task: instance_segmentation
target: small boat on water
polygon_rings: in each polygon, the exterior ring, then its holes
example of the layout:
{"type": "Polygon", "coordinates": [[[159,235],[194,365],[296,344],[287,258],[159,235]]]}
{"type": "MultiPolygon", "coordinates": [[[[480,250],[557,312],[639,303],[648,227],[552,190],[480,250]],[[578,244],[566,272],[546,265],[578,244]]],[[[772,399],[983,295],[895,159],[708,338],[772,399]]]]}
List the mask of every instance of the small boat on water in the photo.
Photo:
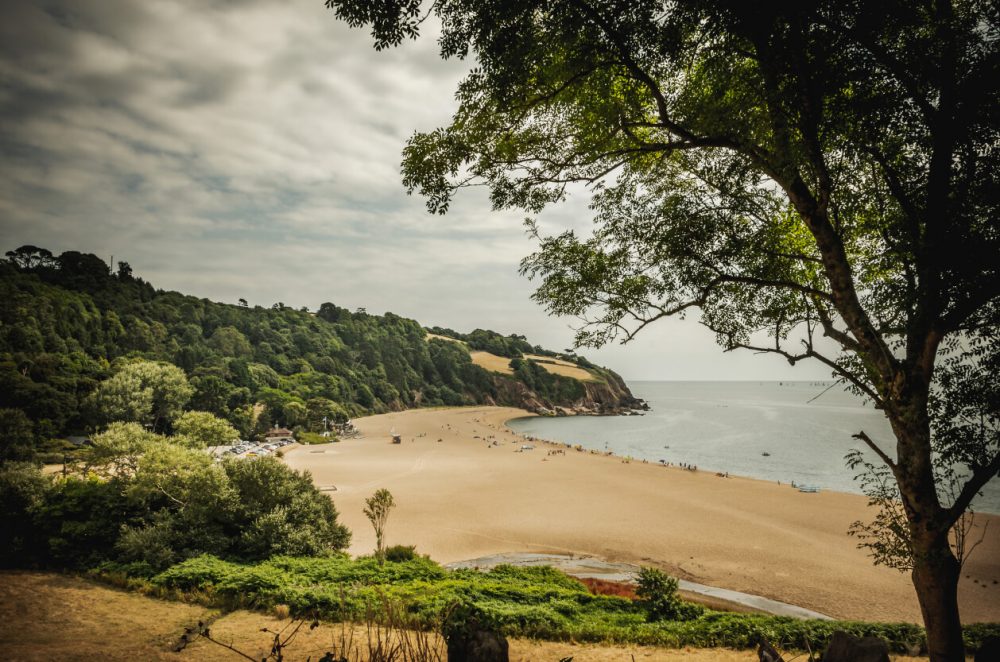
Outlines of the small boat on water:
{"type": "Polygon", "coordinates": [[[765,457],[769,457],[771,454],[768,452],[762,452],[762,454],[761,455],[765,457]]]}
{"type": "Polygon", "coordinates": [[[821,489],[817,486],[811,485],[801,485],[797,487],[799,492],[808,493],[819,493],[821,489]]]}

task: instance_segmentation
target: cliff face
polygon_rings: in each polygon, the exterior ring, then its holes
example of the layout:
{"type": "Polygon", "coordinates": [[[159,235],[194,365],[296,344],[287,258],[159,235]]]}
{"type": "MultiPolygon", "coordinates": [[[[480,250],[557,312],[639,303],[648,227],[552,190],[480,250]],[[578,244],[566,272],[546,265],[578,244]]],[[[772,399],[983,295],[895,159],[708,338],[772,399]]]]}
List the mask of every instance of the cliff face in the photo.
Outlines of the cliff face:
{"type": "Polygon", "coordinates": [[[616,373],[609,371],[605,371],[606,382],[582,382],[586,392],[586,396],[574,405],[578,413],[617,414],[639,410],[647,410],[648,406],[644,401],[634,396],[622,378],[616,373]]]}
{"type": "Polygon", "coordinates": [[[646,403],[632,394],[620,376],[609,370],[600,369],[600,375],[604,381],[581,381],[583,396],[569,401],[560,401],[542,397],[523,383],[514,379],[500,375],[494,375],[494,383],[497,393],[497,399],[492,404],[520,407],[541,415],[555,416],[576,415],[614,415],[631,414],[649,408],[646,403]]]}

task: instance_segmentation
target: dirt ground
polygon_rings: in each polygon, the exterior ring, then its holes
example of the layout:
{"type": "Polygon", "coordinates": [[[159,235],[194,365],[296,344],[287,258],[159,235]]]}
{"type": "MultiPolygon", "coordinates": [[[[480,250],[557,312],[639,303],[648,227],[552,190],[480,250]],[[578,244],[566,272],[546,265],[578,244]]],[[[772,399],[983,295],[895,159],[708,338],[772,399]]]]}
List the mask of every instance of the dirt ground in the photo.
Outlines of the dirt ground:
{"type": "MultiPolygon", "coordinates": [[[[218,644],[201,639],[178,652],[174,652],[185,629],[203,621],[209,622],[211,637],[259,660],[270,648],[273,635],[261,631],[263,627],[275,631],[287,627],[289,620],[242,610],[225,614],[198,606],[164,601],[109,587],[72,576],[34,572],[4,572],[0,574],[0,657],[6,660],[25,661],[74,660],[149,661],[237,661],[244,658],[218,644]]],[[[736,651],[725,649],[664,649],[636,646],[609,646],[512,640],[510,644],[511,662],[554,662],[571,656],[575,662],[618,662],[676,660],[683,662],[756,662],[754,651],[736,651]]],[[[317,660],[324,652],[350,644],[350,660],[367,660],[368,634],[366,627],[323,624],[314,629],[302,628],[284,655],[287,661],[317,660]]],[[[442,642],[436,638],[427,642],[444,658],[442,642]]],[[[894,657],[898,661],[913,661],[925,658],[894,657]]]]}

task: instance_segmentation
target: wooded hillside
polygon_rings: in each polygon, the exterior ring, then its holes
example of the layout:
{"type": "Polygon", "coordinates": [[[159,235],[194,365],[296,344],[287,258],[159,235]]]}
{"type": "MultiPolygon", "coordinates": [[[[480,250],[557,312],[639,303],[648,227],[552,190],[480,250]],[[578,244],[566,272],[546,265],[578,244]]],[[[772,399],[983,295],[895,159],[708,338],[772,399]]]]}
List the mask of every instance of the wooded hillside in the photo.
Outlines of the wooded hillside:
{"type": "MultiPolygon", "coordinates": [[[[572,405],[593,393],[577,380],[549,373],[532,363],[510,376],[500,376],[472,363],[469,346],[499,349],[503,355],[518,358],[522,352],[558,356],[517,337],[478,329],[470,334],[434,329],[470,343],[457,343],[431,337],[418,322],[389,313],[376,315],[324,303],[314,312],[293,309],[281,303],[266,307],[220,303],[159,289],[133,274],[128,264],[121,261],[115,273],[97,256],[71,251],[55,256],[45,249],[27,246],[8,252],[0,268],[0,408],[20,409],[33,422],[37,438],[88,432],[102,423],[90,397],[99,383],[113,375],[124,364],[139,359],[166,362],[182,368],[194,392],[185,408],[213,413],[229,420],[245,438],[277,424],[311,430],[322,428],[325,417],[329,422],[367,413],[422,406],[457,405],[491,403],[521,405],[530,400],[551,407],[572,405]]],[[[618,376],[574,356],[562,356],[589,370],[599,382],[612,382],[615,402],[600,402],[602,407],[630,405],[633,399],[618,376]]]]}

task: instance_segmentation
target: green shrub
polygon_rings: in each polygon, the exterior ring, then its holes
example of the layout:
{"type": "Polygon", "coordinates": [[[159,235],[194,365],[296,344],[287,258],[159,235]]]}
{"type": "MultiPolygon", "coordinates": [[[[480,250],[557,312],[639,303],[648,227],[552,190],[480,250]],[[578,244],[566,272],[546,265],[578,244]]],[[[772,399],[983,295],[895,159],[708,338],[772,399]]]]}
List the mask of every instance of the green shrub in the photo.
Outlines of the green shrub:
{"type": "Polygon", "coordinates": [[[52,489],[52,483],[34,466],[28,463],[0,463],[0,547],[0,567],[23,565],[26,559],[30,559],[42,553],[46,545],[45,535],[35,523],[52,489]]]}
{"type": "Polygon", "coordinates": [[[338,441],[340,440],[335,437],[325,437],[321,434],[307,431],[301,431],[296,437],[297,442],[304,445],[316,445],[330,443],[338,441]]]}
{"type": "Polygon", "coordinates": [[[638,586],[635,592],[640,599],[640,603],[647,612],[649,621],[671,620],[676,621],[688,621],[700,617],[704,612],[704,607],[681,600],[677,593],[678,585],[678,580],[654,568],[642,567],[637,580],[638,586]]]}
{"type": "Polygon", "coordinates": [[[384,553],[387,561],[395,563],[414,560],[417,556],[415,546],[399,545],[387,547],[384,553]]]}
{"type": "Polygon", "coordinates": [[[152,584],[186,590],[192,590],[220,584],[229,577],[239,571],[241,567],[237,564],[225,561],[209,555],[203,555],[175,565],[152,578],[152,584]]]}
{"type": "Polygon", "coordinates": [[[1000,637],[1000,623],[977,623],[964,626],[963,631],[963,638],[968,651],[975,651],[979,649],[985,639],[989,637],[1000,637]]]}
{"type": "Polygon", "coordinates": [[[587,592],[586,587],[578,580],[550,566],[515,566],[507,564],[502,564],[496,566],[485,575],[489,577],[509,582],[514,581],[527,583],[538,586],[555,586],[569,590],[587,592]]]}

